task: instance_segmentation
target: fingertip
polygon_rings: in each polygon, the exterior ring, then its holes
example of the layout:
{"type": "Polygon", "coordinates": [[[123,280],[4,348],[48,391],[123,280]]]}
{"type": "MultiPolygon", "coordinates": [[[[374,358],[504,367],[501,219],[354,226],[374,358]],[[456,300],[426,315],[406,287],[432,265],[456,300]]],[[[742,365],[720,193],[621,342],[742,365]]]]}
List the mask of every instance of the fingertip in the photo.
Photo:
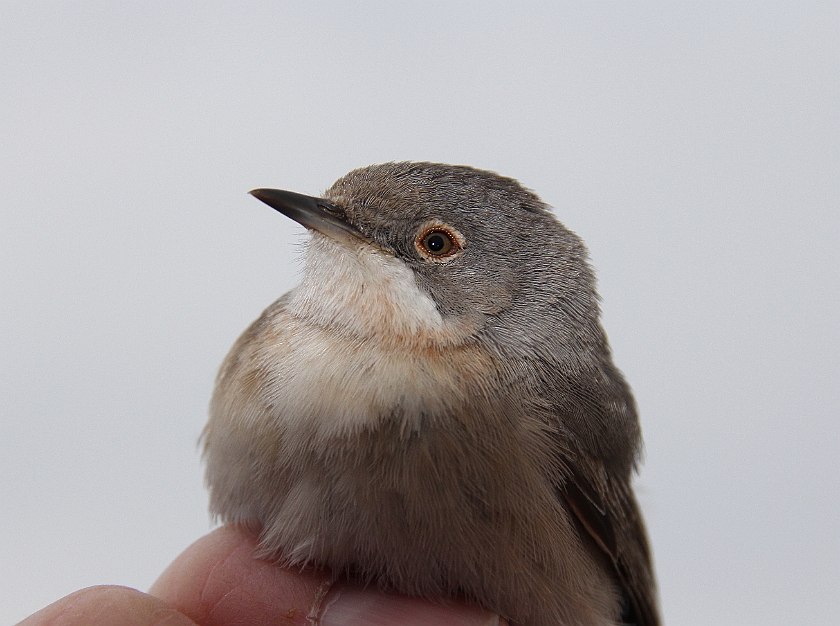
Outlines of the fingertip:
{"type": "Polygon", "coordinates": [[[96,586],[77,591],[55,602],[20,622],[18,626],[111,626],[115,624],[130,626],[197,626],[191,619],[168,605],[162,600],[134,589],[118,586],[96,586]]]}
{"type": "Polygon", "coordinates": [[[351,585],[336,585],[323,601],[317,622],[321,626],[369,626],[376,625],[401,626],[425,626],[431,624],[446,624],[450,626],[502,626],[507,623],[496,614],[459,600],[431,602],[419,598],[384,592],[376,589],[358,587],[351,585]]]}

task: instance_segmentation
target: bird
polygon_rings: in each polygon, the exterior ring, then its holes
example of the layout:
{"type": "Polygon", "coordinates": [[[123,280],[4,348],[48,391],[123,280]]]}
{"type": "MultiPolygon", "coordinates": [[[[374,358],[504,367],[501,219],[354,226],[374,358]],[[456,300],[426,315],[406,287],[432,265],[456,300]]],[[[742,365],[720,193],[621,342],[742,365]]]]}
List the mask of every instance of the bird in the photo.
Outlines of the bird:
{"type": "Polygon", "coordinates": [[[333,576],[425,598],[465,598],[520,626],[659,625],[657,594],[648,539],[631,482],[641,457],[641,432],[633,394],[615,363],[602,323],[594,276],[583,241],[556,218],[550,206],[514,179],[468,166],[409,161],[378,164],[352,170],[317,197],[276,189],[253,189],[250,194],[308,229],[299,284],[268,307],[236,341],[219,370],[202,439],[211,514],[223,522],[250,525],[259,531],[258,556],[289,567],[326,567],[333,576]]]}

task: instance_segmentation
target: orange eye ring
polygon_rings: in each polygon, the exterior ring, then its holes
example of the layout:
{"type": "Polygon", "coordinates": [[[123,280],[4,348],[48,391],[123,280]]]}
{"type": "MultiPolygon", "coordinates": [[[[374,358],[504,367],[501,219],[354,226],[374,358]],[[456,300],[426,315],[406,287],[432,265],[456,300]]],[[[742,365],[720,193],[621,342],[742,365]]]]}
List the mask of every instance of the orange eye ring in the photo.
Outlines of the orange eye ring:
{"type": "Polygon", "coordinates": [[[456,240],[447,231],[439,229],[432,229],[424,234],[420,240],[420,245],[426,253],[436,257],[445,257],[450,255],[457,251],[458,247],[456,240]]]}
{"type": "Polygon", "coordinates": [[[439,263],[445,263],[459,256],[465,246],[464,238],[457,230],[440,222],[432,221],[427,223],[420,229],[415,241],[415,245],[418,252],[428,261],[439,263]]]}

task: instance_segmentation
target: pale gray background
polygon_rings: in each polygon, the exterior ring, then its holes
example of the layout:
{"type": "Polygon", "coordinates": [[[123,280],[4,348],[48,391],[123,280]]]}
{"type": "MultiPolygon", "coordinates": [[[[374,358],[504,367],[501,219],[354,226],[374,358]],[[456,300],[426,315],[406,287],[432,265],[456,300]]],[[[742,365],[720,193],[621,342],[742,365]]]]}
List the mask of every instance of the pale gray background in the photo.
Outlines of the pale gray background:
{"type": "Polygon", "coordinates": [[[173,557],[210,528],[197,448],[216,368],[234,339],[261,310],[296,282],[295,251],[303,230],[246,194],[254,186],[272,186],[316,194],[351,168],[386,160],[423,159],[469,164],[516,177],[555,207],[559,217],[587,241],[599,276],[606,325],[617,361],[635,388],[646,438],[646,463],[637,484],[653,543],[666,622],[671,625],[836,624],[840,610],[840,433],[838,421],[840,187],[840,20],[837,2],[724,2],[691,3],[279,3],[146,2],[136,7],[109,2],[3,2],[0,11],[0,623],[10,623],[77,588],[105,582],[147,588],[173,557]]]}

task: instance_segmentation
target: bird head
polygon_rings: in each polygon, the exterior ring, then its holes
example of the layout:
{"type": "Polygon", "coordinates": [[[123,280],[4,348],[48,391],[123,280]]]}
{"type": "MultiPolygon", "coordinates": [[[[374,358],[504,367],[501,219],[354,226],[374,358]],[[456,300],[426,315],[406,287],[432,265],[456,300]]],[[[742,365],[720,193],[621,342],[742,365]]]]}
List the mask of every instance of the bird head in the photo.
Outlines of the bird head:
{"type": "Polygon", "coordinates": [[[446,347],[470,341],[485,341],[501,354],[545,354],[546,358],[574,361],[604,349],[593,278],[581,240],[562,225],[538,197],[511,178],[464,166],[403,162],[370,166],[352,171],[332,185],[321,199],[273,189],[256,189],[251,194],[310,229],[313,233],[306,252],[304,277],[292,304],[298,314],[340,331],[372,340],[420,343],[427,346],[446,347]]]}

